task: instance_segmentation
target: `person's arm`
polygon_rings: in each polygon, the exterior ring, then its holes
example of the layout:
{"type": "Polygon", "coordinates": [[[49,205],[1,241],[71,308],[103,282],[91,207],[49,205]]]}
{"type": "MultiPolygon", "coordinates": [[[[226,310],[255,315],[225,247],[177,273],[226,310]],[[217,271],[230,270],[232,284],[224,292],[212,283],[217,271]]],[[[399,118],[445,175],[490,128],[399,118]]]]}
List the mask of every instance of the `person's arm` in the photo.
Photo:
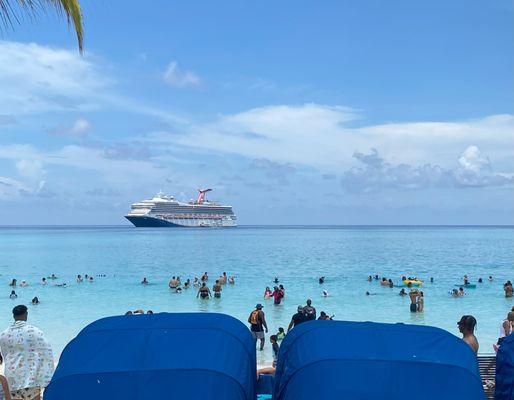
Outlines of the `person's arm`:
{"type": "Polygon", "coordinates": [[[198,290],[196,298],[197,296],[197,299],[200,295],[201,290],[198,290]]]}
{"type": "Polygon", "coordinates": [[[251,317],[252,313],[251,312],[248,318],[248,323],[252,324],[251,323],[251,317]]]}
{"type": "Polygon", "coordinates": [[[288,332],[293,328],[294,324],[294,315],[291,319],[291,320],[288,326],[287,332],[288,332]]]}
{"type": "Polygon", "coordinates": [[[266,334],[268,331],[267,323],[266,322],[264,313],[261,310],[262,325],[264,326],[266,334]]]}
{"type": "Polygon", "coordinates": [[[0,376],[0,383],[2,387],[4,394],[4,399],[7,400],[12,400],[11,395],[9,390],[8,383],[5,377],[1,375],[0,376]]]}

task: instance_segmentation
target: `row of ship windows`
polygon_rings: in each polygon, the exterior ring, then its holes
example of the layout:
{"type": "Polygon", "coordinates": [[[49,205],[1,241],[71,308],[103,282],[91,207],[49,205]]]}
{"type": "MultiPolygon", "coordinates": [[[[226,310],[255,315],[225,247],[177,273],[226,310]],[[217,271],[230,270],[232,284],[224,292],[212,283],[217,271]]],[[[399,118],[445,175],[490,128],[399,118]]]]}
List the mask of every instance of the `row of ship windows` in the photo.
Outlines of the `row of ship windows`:
{"type": "MultiPolygon", "coordinates": [[[[201,215],[197,214],[156,214],[157,217],[168,219],[220,219],[226,217],[222,215],[210,214],[201,215]]],[[[235,216],[231,216],[231,219],[235,220],[236,218],[235,216]]]]}
{"type": "Polygon", "coordinates": [[[227,214],[231,214],[234,212],[231,210],[218,209],[206,210],[197,210],[165,209],[160,209],[156,208],[151,211],[156,212],[177,213],[196,213],[207,214],[215,212],[216,213],[227,214]]]}

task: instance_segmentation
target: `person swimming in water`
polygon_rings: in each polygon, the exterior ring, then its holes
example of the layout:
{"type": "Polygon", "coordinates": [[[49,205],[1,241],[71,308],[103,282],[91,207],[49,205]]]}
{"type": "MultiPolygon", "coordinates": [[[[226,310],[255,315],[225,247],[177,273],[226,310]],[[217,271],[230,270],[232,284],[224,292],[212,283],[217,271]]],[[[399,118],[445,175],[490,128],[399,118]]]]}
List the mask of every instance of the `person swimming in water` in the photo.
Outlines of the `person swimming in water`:
{"type": "Polygon", "coordinates": [[[218,280],[219,280],[219,283],[223,285],[227,283],[227,273],[225,272],[223,272],[221,276],[220,276],[218,280]]]}
{"type": "Polygon", "coordinates": [[[319,278],[319,284],[323,284],[325,281],[325,277],[323,276],[319,278]]]}
{"type": "Polygon", "coordinates": [[[234,276],[230,276],[228,282],[228,283],[233,285],[234,283],[235,285],[235,278],[234,276]]]}
{"type": "Polygon", "coordinates": [[[273,292],[271,290],[269,286],[268,285],[265,289],[264,294],[264,299],[268,299],[271,298],[273,292]]]}
{"type": "Polygon", "coordinates": [[[513,295],[514,291],[513,286],[510,280],[509,280],[504,284],[503,288],[504,288],[505,297],[508,298],[513,297],[513,295]]]}
{"type": "Polygon", "coordinates": [[[79,275],[81,274],[77,275],[77,280],[76,278],[77,283],[82,283],[83,281],[83,279],[81,275],[79,275]]]}
{"type": "Polygon", "coordinates": [[[51,274],[51,277],[50,275],[49,279],[53,279],[53,280],[57,279],[57,276],[55,274],[51,274]]]}
{"type": "Polygon", "coordinates": [[[146,277],[145,276],[141,282],[142,285],[148,285],[149,283],[146,277]]]}
{"type": "Polygon", "coordinates": [[[32,304],[34,305],[38,305],[40,302],[37,296],[32,299],[32,304]]]}
{"type": "Polygon", "coordinates": [[[327,290],[323,290],[322,294],[324,298],[325,297],[329,297],[330,295],[328,291],[327,290]]]}
{"type": "Polygon", "coordinates": [[[12,279],[11,284],[10,282],[9,286],[14,287],[18,286],[17,285],[17,279],[12,279]]]}
{"type": "Polygon", "coordinates": [[[10,296],[9,295],[10,299],[16,299],[18,297],[15,291],[16,290],[12,290],[10,296]]]}
{"type": "Polygon", "coordinates": [[[189,277],[184,283],[184,289],[188,289],[189,288],[191,283],[189,277]]]}
{"type": "Polygon", "coordinates": [[[44,276],[41,280],[41,284],[44,285],[48,284],[47,283],[47,281],[45,277],[44,276]]]}
{"type": "Polygon", "coordinates": [[[407,293],[404,288],[402,288],[399,293],[399,295],[403,297],[407,295],[407,293]]]}
{"type": "Polygon", "coordinates": [[[178,280],[174,275],[171,280],[169,282],[169,288],[173,290],[175,290],[180,284],[178,280]]]}
{"type": "Polygon", "coordinates": [[[208,273],[206,272],[205,271],[201,278],[201,281],[204,282],[208,281],[208,273]]]}
{"type": "Polygon", "coordinates": [[[197,293],[197,298],[200,297],[203,299],[207,299],[211,297],[211,292],[209,288],[207,287],[205,282],[203,282],[197,293]]]}

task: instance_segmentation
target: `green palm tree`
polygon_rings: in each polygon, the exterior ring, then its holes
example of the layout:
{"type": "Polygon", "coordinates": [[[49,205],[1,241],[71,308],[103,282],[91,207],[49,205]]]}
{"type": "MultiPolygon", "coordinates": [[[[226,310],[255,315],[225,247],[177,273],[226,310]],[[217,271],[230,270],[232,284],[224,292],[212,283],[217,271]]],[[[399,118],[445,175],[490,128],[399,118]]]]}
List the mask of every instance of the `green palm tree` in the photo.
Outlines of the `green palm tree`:
{"type": "Polygon", "coordinates": [[[73,24],[76,33],[79,50],[82,54],[83,48],[83,32],[81,8],[80,7],[79,0],[0,0],[0,18],[7,27],[12,26],[13,20],[19,22],[14,6],[33,15],[38,14],[36,13],[49,7],[54,8],[60,13],[65,12],[68,22],[73,24]]]}

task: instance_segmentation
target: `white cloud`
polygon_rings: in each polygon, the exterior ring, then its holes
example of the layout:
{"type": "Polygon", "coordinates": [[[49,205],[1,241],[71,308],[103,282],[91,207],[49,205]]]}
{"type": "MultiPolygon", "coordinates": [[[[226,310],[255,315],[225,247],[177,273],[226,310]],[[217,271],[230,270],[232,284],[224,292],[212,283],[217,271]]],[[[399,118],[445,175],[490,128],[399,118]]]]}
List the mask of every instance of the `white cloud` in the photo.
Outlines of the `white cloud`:
{"type": "Polygon", "coordinates": [[[0,41],[0,87],[2,91],[0,95],[0,107],[3,113],[15,115],[62,110],[90,109],[96,107],[90,99],[95,97],[95,93],[105,88],[110,83],[87,58],[80,57],[78,53],[39,45],[5,41],[0,41]]]}
{"type": "Polygon", "coordinates": [[[194,87],[199,85],[201,81],[198,75],[191,71],[181,70],[179,66],[177,61],[171,61],[168,65],[164,74],[164,80],[172,86],[181,88],[190,86],[194,87]]]}
{"type": "Polygon", "coordinates": [[[355,153],[354,158],[360,162],[359,166],[350,168],[343,173],[341,180],[342,186],[349,192],[363,192],[367,193],[390,189],[413,190],[417,189],[440,188],[496,187],[512,186],[514,182],[514,174],[501,174],[493,171],[487,158],[481,155],[480,150],[475,146],[470,146],[458,157],[458,163],[450,168],[445,168],[436,164],[412,165],[404,163],[398,164],[393,164],[382,158],[377,150],[373,149],[369,154],[355,153]]]}
{"type": "Polygon", "coordinates": [[[463,169],[478,173],[485,168],[489,169],[491,163],[487,157],[483,157],[480,151],[477,146],[469,146],[461,155],[458,161],[460,165],[463,169]]]}
{"type": "Polygon", "coordinates": [[[93,56],[81,57],[78,52],[30,43],[0,41],[0,112],[12,118],[19,115],[36,114],[51,112],[88,112],[103,109],[125,110],[145,115],[154,116],[171,123],[185,123],[183,119],[168,111],[146,105],[136,100],[117,94],[116,80],[110,75],[110,69],[93,56]]]}
{"type": "Polygon", "coordinates": [[[43,163],[39,160],[20,159],[22,160],[17,161],[15,165],[19,175],[32,181],[40,181],[45,174],[43,167],[43,163]]]}
{"type": "Polygon", "coordinates": [[[88,133],[91,128],[91,124],[87,119],[83,118],[78,118],[70,125],[60,125],[50,130],[50,133],[58,135],[62,135],[79,136],[77,137],[83,136],[88,133]]]}
{"type": "Polygon", "coordinates": [[[205,124],[193,124],[181,135],[162,132],[150,135],[148,139],[172,145],[178,144],[214,152],[236,154],[251,158],[266,158],[277,162],[308,165],[333,173],[357,164],[353,154],[357,152],[366,153],[372,148],[377,148],[383,156],[392,162],[416,164],[435,163],[444,166],[454,165],[456,155],[473,143],[495,159],[510,160],[510,168],[514,169],[511,149],[514,148],[514,117],[510,115],[497,115],[474,120],[458,121],[392,123],[376,125],[365,125],[358,111],[345,107],[314,104],[306,104],[299,106],[272,106],[253,109],[232,115],[220,116],[216,121],[205,124]],[[355,127],[357,121],[361,126],[355,127]]]}

